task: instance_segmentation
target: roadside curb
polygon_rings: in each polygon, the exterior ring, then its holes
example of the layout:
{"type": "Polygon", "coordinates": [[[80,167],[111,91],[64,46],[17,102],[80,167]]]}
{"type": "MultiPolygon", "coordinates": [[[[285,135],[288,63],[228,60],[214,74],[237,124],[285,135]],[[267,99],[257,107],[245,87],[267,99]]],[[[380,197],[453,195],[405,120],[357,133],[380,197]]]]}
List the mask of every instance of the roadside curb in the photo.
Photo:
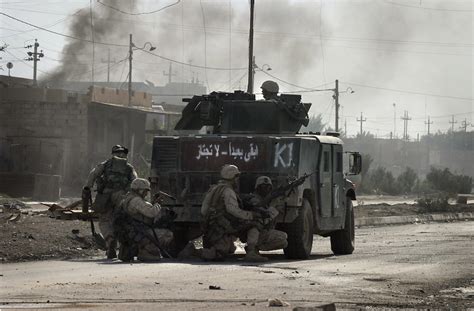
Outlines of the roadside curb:
{"type": "Polygon", "coordinates": [[[374,226],[381,225],[402,224],[439,221],[469,220],[474,219],[474,213],[467,212],[465,213],[454,213],[432,214],[407,215],[403,216],[372,217],[366,217],[355,219],[355,226],[374,226]]]}

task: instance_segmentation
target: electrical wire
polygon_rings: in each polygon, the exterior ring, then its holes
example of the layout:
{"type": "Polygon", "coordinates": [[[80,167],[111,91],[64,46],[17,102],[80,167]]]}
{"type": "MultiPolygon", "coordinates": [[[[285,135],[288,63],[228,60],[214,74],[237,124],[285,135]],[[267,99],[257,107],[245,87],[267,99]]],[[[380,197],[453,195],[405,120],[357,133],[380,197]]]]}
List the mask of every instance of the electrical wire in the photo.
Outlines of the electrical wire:
{"type": "MultiPolygon", "coordinates": [[[[202,16],[202,20],[204,29],[204,66],[207,67],[207,39],[206,28],[205,15],[204,8],[202,4],[202,0],[200,0],[200,4],[202,16]]],[[[207,70],[206,68],[204,69],[205,75],[205,80],[209,91],[210,89],[208,79],[207,70]]]]}
{"type": "MultiPolygon", "coordinates": [[[[92,43],[92,40],[80,38],[73,36],[65,34],[50,30],[46,28],[32,24],[23,20],[19,19],[5,13],[1,12],[0,11],[0,15],[2,15],[19,22],[38,29],[54,34],[68,38],[80,41],[92,43]]],[[[128,45],[124,45],[111,43],[95,42],[95,43],[103,45],[115,46],[122,47],[128,47],[128,45]]]]}
{"type": "Polygon", "coordinates": [[[106,7],[119,12],[123,14],[130,15],[134,16],[141,15],[153,14],[164,10],[168,8],[176,5],[180,3],[181,1],[182,0],[177,0],[176,2],[153,11],[137,13],[127,12],[120,9],[104,3],[99,0],[97,0],[98,3],[106,7]]]}
{"type": "Polygon", "coordinates": [[[161,55],[156,54],[146,50],[141,50],[141,51],[159,58],[175,63],[192,67],[197,68],[212,70],[223,71],[231,70],[236,71],[243,70],[247,70],[247,68],[231,68],[215,67],[196,65],[179,61],[165,57],[161,55]]]}
{"type": "MultiPolygon", "coordinates": [[[[261,72],[271,77],[276,80],[288,85],[296,87],[307,91],[308,92],[328,91],[331,89],[326,89],[322,90],[316,89],[319,87],[311,88],[305,87],[297,85],[287,81],[281,79],[273,75],[268,73],[268,72],[263,70],[257,66],[256,66],[261,72]]],[[[330,83],[326,83],[322,86],[329,84],[330,83]]],[[[287,93],[293,93],[291,92],[284,92],[287,93]]],[[[304,92],[302,91],[296,91],[299,92],[304,92]]]]}
{"type": "Polygon", "coordinates": [[[474,10],[469,10],[451,9],[434,8],[426,7],[420,7],[412,5],[399,3],[392,2],[394,1],[385,0],[386,3],[397,6],[412,8],[428,10],[444,11],[453,12],[474,12],[474,10]]]}
{"type": "MultiPolygon", "coordinates": [[[[192,67],[204,69],[215,70],[221,70],[225,71],[230,70],[245,70],[248,68],[232,68],[214,67],[195,65],[179,61],[150,52],[145,50],[139,49],[144,52],[165,60],[175,63],[192,67]]],[[[50,30],[43,27],[32,24],[4,13],[0,11],[0,14],[24,24],[31,26],[50,33],[72,39],[80,41],[92,43],[92,40],[80,38],[50,30]]],[[[97,44],[109,46],[124,47],[128,48],[130,46],[126,45],[113,43],[107,43],[96,41],[93,43],[97,44]]]]}
{"type": "Polygon", "coordinates": [[[95,38],[94,33],[93,14],[93,9],[92,0],[90,0],[90,25],[91,31],[92,49],[92,63],[91,70],[92,68],[91,75],[92,84],[94,84],[94,77],[95,57],[95,45],[94,40],[95,38]]]}
{"type": "MultiPolygon", "coordinates": [[[[78,14],[82,9],[80,9],[78,10],[72,14],[69,15],[64,18],[62,18],[55,22],[54,23],[43,26],[28,25],[33,27],[37,29],[31,29],[23,31],[10,35],[0,37],[1,38],[6,38],[19,35],[20,34],[26,33],[34,31],[38,29],[44,28],[44,29],[56,26],[57,25],[78,14]]],[[[0,13],[1,14],[6,15],[1,12],[0,13]]]]}
{"type": "Polygon", "coordinates": [[[323,31],[322,30],[322,21],[323,17],[322,13],[323,7],[323,0],[320,0],[320,14],[319,33],[321,50],[321,54],[323,77],[323,81],[326,82],[325,62],[324,51],[322,35],[323,31]]]}
{"type": "Polygon", "coordinates": [[[453,99],[462,100],[473,101],[474,99],[472,98],[447,95],[437,94],[427,93],[415,91],[410,91],[397,89],[382,87],[367,85],[358,83],[350,82],[342,82],[341,80],[342,83],[350,85],[355,85],[361,87],[376,89],[390,91],[394,92],[411,94],[420,95],[433,96],[431,97],[449,98],[453,99]]]}

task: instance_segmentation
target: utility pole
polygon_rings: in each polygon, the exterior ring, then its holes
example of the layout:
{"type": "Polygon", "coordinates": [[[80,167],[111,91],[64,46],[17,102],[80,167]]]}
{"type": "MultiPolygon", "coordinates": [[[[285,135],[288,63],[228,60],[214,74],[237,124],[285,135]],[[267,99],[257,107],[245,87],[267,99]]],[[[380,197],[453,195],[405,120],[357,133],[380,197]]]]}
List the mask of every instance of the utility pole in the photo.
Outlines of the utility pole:
{"type": "MultiPolygon", "coordinates": [[[[168,77],[168,83],[170,84],[172,80],[171,78],[176,75],[176,73],[172,73],[172,64],[170,61],[169,66],[169,70],[167,74],[166,71],[163,71],[163,75],[168,77]]],[[[193,78],[194,80],[194,77],[193,78]]]]}
{"type": "Polygon", "coordinates": [[[344,125],[344,131],[345,137],[348,137],[347,130],[347,121],[345,118],[344,125]]]}
{"type": "MultiPolygon", "coordinates": [[[[108,64],[107,71],[107,82],[110,82],[110,66],[111,62],[110,57],[110,49],[108,49],[108,56],[107,60],[103,60],[102,58],[101,62],[103,63],[107,63],[108,64]]],[[[113,63],[117,62],[116,61],[114,58],[113,63]]]]}
{"type": "Polygon", "coordinates": [[[339,130],[339,83],[337,79],[335,81],[335,86],[334,93],[333,97],[335,101],[335,131],[338,132],[339,130]]]}
{"type": "Polygon", "coordinates": [[[33,83],[36,87],[37,83],[37,62],[40,61],[40,58],[44,57],[43,51],[41,50],[38,54],[38,50],[39,44],[37,41],[37,39],[35,39],[35,41],[34,45],[30,45],[26,47],[29,48],[34,47],[34,51],[32,52],[27,52],[27,55],[30,57],[25,60],[29,61],[33,61],[33,83]]]}
{"type": "Polygon", "coordinates": [[[426,122],[425,120],[425,124],[429,127],[427,127],[427,133],[429,137],[430,134],[430,125],[433,124],[433,121],[430,122],[430,116],[428,116],[428,121],[426,122]]]}
{"type": "Polygon", "coordinates": [[[131,106],[132,98],[132,63],[133,55],[132,57],[133,52],[133,48],[132,50],[133,45],[132,38],[132,34],[130,34],[129,53],[129,73],[128,92],[128,104],[129,108],[131,106]]]}
{"type": "Polygon", "coordinates": [[[366,117],[364,120],[363,115],[361,111],[361,115],[360,119],[356,119],[359,123],[360,121],[360,135],[362,138],[363,132],[363,122],[366,122],[366,117]]]}
{"type": "Polygon", "coordinates": [[[252,94],[253,94],[254,90],[254,78],[253,74],[254,68],[253,44],[253,40],[254,32],[253,34],[254,14],[254,10],[255,0],[250,0],[250,19],[249,40],[249,45],[248,66],[248,80],[247,93],[252,94]]]}
{"type": "Polygon", "coordinates": [[[404,140],[408,141],[408,121],[412,119],[408,117],[408,111],[404,111],[404,117],[401,117],[401,118],[404,122],[404,132],[403,136],[404,140]]]}
{"type": "Polygon", "coordinates": [[[454,124],[458,123],[456,122],[458,121],[454,121],[454,115],[452,115],[452,120],[448,122],[451,124],[451,132],[454,132],[454,124]]]}
{"type": "Polygon", "coordinates": [[[396,103],[393,103],[394,113],[394,124],[393,137],[396,137],[396,103]]]}
{"type": "Polygon", "coordinates": [[[462,126],[461,124],[461,130],[462,128],[464,132],[467,132],[467,128],[469,124],[470,125],[469,121],[468,123],[467,120],[468,119],[463,119],[465,120],[461,122],[462,126]]]}

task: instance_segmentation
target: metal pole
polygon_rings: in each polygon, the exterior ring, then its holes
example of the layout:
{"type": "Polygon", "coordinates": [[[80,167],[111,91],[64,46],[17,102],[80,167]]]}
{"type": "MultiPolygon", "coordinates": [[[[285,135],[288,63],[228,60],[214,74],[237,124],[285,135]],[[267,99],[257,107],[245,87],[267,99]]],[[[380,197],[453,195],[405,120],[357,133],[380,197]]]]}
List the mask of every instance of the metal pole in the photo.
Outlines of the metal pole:
{"type": "Polygon", "coordinates": [[[37,50],[39,46],[39,44],[37,41],[37,39],[35,39],[34,47],[33,60],[33,82],[36,87],[37,83],[37,59],[38,61],[37,54],[38,56],[37,50]]]}
{"type": "Polygon", "coordinates": [[[247,91],[249,94],[253,94],[254,88],[254,79],[253,72],[254,68],[253,63],[253,33],[254,11],[254,6],[255,2],[254,0],[250,0],[250,19],[249,40],[249,45],[248,66],[248,84],[247,91]]]}
{"type": "Polygon", "coordinates": [[[131,106],[132,96],[132,55],[133,51],[132,49],[133,45],[132,38],[132,34],[130,34],[129,53],[129,73],[128,92],[128,106],[131,106]]]}
{"type": "Polygon", "coordinates": [[[334,92],[335,92],[334,96],[335,102],[335,131],[338,132],[339,130],[339,84],[337,78],[335,81],[335,88],[334,92]]]}
{"type": "Polygon", "coordinates": [[[393,103],[394,111],[394,124],[393,137],[396,138],[396,103],[393,103]]]}
{"type": "Polygon", "coordinates": [[[107,78],[107,82],[110,82],[110,47],[108,50],[108,63],[107,78]]]}

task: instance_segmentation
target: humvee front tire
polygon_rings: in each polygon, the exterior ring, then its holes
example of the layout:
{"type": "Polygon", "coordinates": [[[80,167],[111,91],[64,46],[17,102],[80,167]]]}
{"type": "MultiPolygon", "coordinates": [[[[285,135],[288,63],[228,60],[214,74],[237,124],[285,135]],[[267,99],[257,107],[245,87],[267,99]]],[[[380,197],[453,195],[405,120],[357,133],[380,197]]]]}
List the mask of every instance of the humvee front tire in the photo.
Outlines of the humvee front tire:
{"type": "Polygon", "coordinates": [[[354,250],[355,242],[355,233],[354,216],[354,212],[352,202],[350,198],[346,196],[346,209],[345,224],[345,228],[337,231],[331,234],[330,238],[331,244],[331,249],[335,255],[341,255],[352,254],[354,250]]]}
{"type": "Polygon", "coordinates": [[[313,243],[313,215],[311,206],[308,200],[304,199],[302,208],[297,218],[291,223],[284,225],[284,230],[288,235],[288,246],[284,250],[285,256],[289,259],[307,259],[310,257],[313,243]]]}

